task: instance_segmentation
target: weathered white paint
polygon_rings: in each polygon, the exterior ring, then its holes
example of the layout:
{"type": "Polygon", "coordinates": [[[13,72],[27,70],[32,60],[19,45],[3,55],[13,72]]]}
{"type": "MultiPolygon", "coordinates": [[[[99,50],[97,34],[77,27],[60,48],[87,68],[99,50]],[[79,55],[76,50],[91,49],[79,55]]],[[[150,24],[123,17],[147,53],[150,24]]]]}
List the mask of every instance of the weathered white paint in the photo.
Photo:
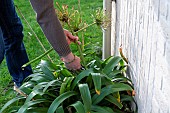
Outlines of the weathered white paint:
{"type": "MultiPolygon", "coordinates": [[[[111,26],[108,26],[106,30],[103,30],[103,50],[102,59],[105,59],[109,57],[110,55],[111,57],[111,26]]],[[[112,0],[103,0],[103,4],[104,14],[108,16],[108,18],[111,18],[111,14],[112,10],[111,11],[112,7],[112,0]]]]}
{"type": "MultiPolygon", "coordinates": [[[[116,36],[116,1],[114,0],[112,2],[112,10],[111,23],[111,37],[117,37],[116,36]]],[[[116,50],[115,51],[116,46],[115,42],[116,44],[116,42],[115,38],[113,38],[111,41],[111,45],[114,45],[114,47],[110,46],[111,48],[111,53],[112,55],[115,54],[116,50]]]]}
{"type": "Polygon", "coordinates": [[[170,103],[169,105],[170,99],[170,0],[116,0],[117,11],[116,40],[113,36],[112,39],[116,41],[115,46],[113,43],[112,48],[116,48],[116,55],[119,55],[118,49],[122,44],[124,55],[128,58],[129,62],[129,74],[135,86],[136,94],[135,98],[138,104],[139,109],[139,113],[170,113],[170,103]]]}

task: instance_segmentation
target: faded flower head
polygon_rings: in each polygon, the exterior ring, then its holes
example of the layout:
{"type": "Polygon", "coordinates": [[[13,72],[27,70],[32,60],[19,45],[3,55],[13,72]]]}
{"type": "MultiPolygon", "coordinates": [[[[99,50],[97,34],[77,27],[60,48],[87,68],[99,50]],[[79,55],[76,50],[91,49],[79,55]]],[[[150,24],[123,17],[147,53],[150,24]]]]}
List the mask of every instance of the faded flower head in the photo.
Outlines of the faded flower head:
{"type": "Polygon", "coordinates": [[[79,11],[74,9],[73,7],[71,11],[72,12],[70,16],[70,18],[69,23],[71,27],[72,27],[74,32],[78,31],[79,30],[82,28],[86,25],[82,20],[82,19],[81,15],[79,11]]]}
{"type": "Polygon", "coordinates": [[[69,16],[68,5],[62,5],[62,8],[58,3],[57,1],[56,4],[58,8],[59,9],[56,9],[57,14],[60,21],[63,22],[68,23],[69,19],[69,16]]]}
{"type": "Polygon", "coordinates": [[[95,10],[93,14],[92,15],[92,16],[94,20],[94,23],[95,21],[97,25],[102,27],[103,29],[107,29],[107,28],[111,23],[111,21],[108,17],[108,15],[104,14],[103,10],[100,9],[102,8],[97,8],[99,9],[95,10]]]}
{"type": "Polygon", "coordinates": [[[60,21],[64,24],[64,23],[68,23],[67,24],[72,30],[73,31],[75,32],[81,29],[85,26],[87,25],[82,21],[81,13],[77,10],[73,9],[75,8],[73,6],[71,10],[68,9],[68,5],[63,5],[61,6],[56,2],[57,7],[56,12],[60,21]]]}

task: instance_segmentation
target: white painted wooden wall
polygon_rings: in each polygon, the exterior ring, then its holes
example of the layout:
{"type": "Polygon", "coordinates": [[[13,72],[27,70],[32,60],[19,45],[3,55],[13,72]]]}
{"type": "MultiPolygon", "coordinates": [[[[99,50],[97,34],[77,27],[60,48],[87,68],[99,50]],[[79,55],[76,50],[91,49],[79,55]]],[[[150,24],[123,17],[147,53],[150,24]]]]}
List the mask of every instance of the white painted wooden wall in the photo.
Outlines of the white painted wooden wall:
{"type": "Polygon", "coordinates": [[[117,19],[116,20],[116,39],[112,36],[112,42],[116,42],[116,44],[112,44],[112,48],[116,48],[111,52],[118,54],[118,49],[122,44],[124,55],[128,58],[129,62],[129,74],[134,84],[136,92],[135,98],[138,104],[139,109],[139,113],[170,113],[170,0],[116,0],[117,19]]]}

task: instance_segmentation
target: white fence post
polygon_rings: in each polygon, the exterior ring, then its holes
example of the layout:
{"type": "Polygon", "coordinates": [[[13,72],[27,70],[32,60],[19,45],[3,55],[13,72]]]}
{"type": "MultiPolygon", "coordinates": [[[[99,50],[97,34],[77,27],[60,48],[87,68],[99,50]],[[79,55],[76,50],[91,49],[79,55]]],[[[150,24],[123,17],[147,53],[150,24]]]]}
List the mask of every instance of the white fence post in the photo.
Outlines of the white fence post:
{"type": "Polygon", "coordinates": [[[116,54],[118,50],[116,50],[116,1],[114,0],[112,0],[112,8],[111,21],[111,55],[118,55],[116,54]]]}
{"type": "MultiPolygon", "coordinates": [[[[106,30],[103,31],[103,53],[102,58],[105,59],[110,56],[111,56],[111,26],[108,26],[106,30]]],[[[112,0],[103,0],[103,6],[104,12],[107,16],[108,15],[109,18],[111,18],[112,0]]]]}

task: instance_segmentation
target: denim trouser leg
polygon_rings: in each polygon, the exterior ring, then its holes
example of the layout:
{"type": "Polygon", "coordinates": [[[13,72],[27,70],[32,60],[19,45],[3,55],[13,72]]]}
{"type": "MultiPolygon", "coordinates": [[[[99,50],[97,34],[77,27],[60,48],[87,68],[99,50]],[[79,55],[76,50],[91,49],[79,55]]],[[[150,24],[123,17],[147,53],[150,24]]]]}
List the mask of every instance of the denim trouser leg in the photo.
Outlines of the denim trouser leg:
{"type": "Polygon", "coordinates": [[[4,58],[5,48],[4,48],[3,35],[1,29],[0,27],[0,65],[1,63],[2,62],[4,58]]]}
{"type": "Polygon", "coordinates": [[[28,62],[28,58],[23,42],[23,35],[22,30],[23,32],[23,27],[21,22],[19,18],[16,13],[14,5],[13,0],[0,0],[0,25],[3,33],[3,37],[5,46],[5,54],[8,68],[11,75],[13,79],[17,86],[20,86],[24,78],[25,79],[28,75],[32,74],[32,70],[30,66],[25,67],[27,68],[21,69],[22,65],[28,62]]]}

